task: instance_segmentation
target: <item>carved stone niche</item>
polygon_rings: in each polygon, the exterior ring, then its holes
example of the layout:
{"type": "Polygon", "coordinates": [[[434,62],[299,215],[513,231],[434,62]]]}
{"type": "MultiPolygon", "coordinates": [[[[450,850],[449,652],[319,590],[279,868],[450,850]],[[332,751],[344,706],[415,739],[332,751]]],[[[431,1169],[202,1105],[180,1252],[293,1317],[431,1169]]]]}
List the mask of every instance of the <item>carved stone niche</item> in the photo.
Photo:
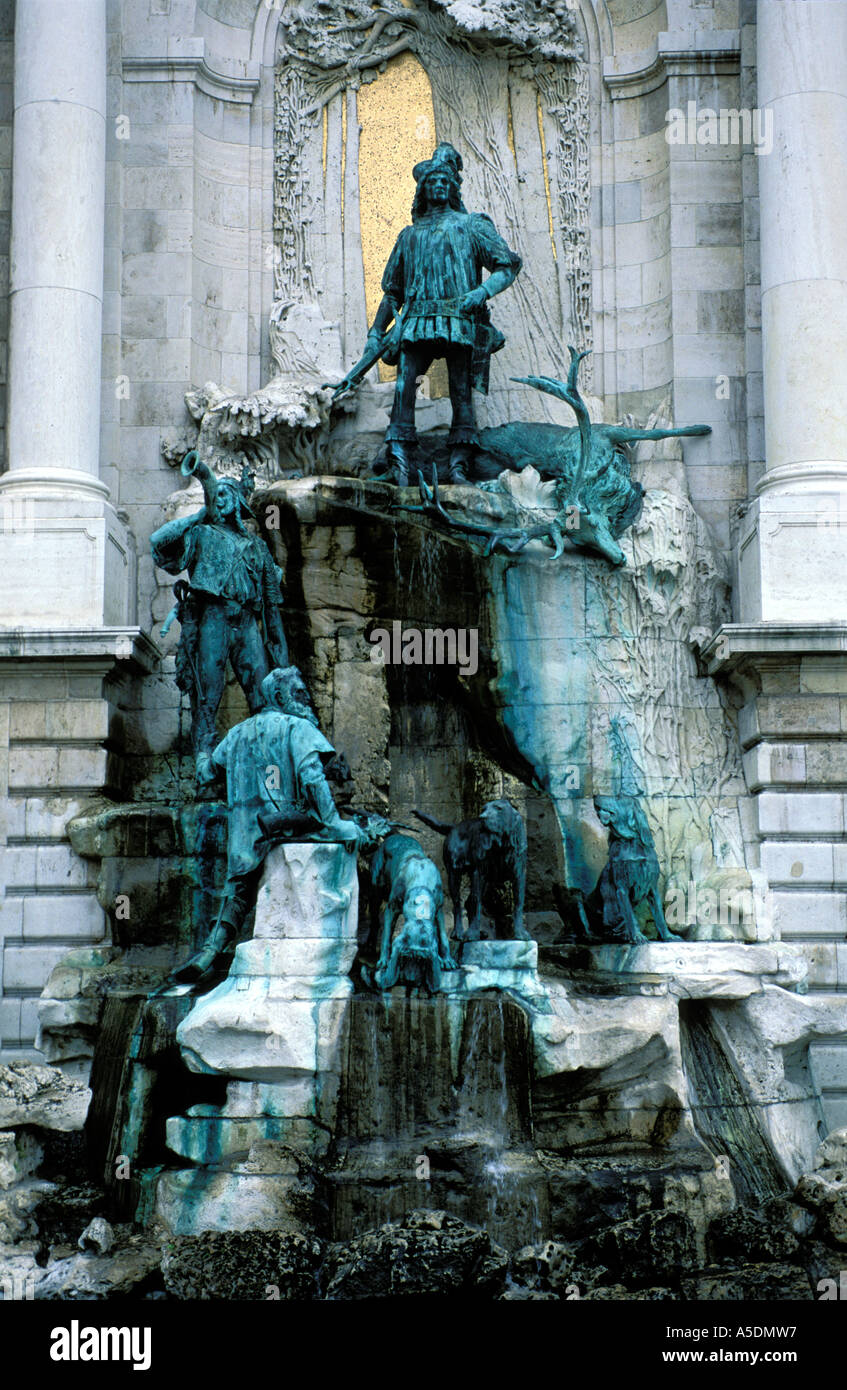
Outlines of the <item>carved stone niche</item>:
{"type": "MultiPolygon", "coordinates": [[[[274,300],[317,305],[327,326],[338,325],[346,364],[357,359],[379,300],[381,269],[398,233],[408,221],[414,185],[410,169],[440,141],[450,141],[464,157],[463,199],[469,210],[488,213],[529,268],[496,304],[493,316],[508,338],[480,412],[481,422],[494,425],[510,418],[541,418],[573,423],[565,406],[509,382],[512,375],[559,372],[566,342],[591,347],[588,74],[574,15],[564,4],[494,0],[472,6],[453,0],[405,4],[398,0],[373,7],[365,0],[287,3],[280,18],[275,89],[274,176],[274,300]]],[[[442,371],[437,364],[422,392],[436,398],[447,393],[442,371]]],[[[426,411],[420,426],[444,423],[438,409],[426,411]]]]}
{"type": "MultiPolygon", "coordinates": [[[[563,4],[490,0],[472,7],[459,0],[392,1],[374,8],[365,0],[288,2],[280,15],[275,83],[273,213],[274,296],[268,319],[273,375],[259,390],[243,396],[211,381],[185,396],[195,426],[164,438],[162,453],[175,466],[192,446],[222,475],[237,475],[246,460],[264,482],[301,474],[358,473],[371,462],[387,424],[394,368],[375,367],[356,397],[334,404],[325,383],[337,381],[359,356],[381,295],[381,273],[397,235],[410,219],[414,165],[444,139],[463,153],[463,198],[468,209],[489,213],[528,268],[496,303],[493,317],[508,339],[495,364],[488,398],[477,398],[480,425],[527,418],[573,424],[567,405],[511,381],[513,376],[563,374],[564,345],[592,346],[588,73],[573,13],[563,4]]],[[[420,432],[447,425],[449,414],[444,363],[436,363],[421,384],[417,421],[420,432]]],[[[583,387],[590,391],[591,357],[583,367],[583,387]]]]}

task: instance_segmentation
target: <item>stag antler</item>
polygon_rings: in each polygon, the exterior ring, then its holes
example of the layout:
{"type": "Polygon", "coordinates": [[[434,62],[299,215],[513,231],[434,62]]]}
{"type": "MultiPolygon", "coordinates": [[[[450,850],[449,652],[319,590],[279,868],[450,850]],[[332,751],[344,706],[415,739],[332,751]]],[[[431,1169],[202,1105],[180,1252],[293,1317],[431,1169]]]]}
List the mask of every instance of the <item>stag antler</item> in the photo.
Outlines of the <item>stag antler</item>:
{"type": "Polygon", "coordinates": [[[578,388],[578,371],[581,360],[590,354],[590,349],[579,352],[573,346],[569,346],[570,368],[566,383],[551,377],[541,377],[511,378],[516,382],[527,384],[567,402],[576,414],[580,437],[580,458],[569,489],[568,504],[580,506],[579,494],[590,460],[592,443],[590,415],[578,388]]]}
{"type": "Polygon", "coordinates": [[[441,503],[436,472],[434,470],[432,488],[428,487],[420,469],[418,479],[422,505],[398,504],[399,509],[429,515],[444,522],[452,529],[489,539],[484,553],[489,556],[499,545],[510,554],[518,554],[532,539],[545,539],[554,546],[554,555],[550,558],[557,558],[564,553],[564,536],[557,520],[553,519],[537,525],[520,528],[492,528],[479,524],[464,522],[450,516],[441,503]]]}
{"type": "Polygon", "coordinates": [[[518,554],[532,539],[542,539],[552,546],[555,559],[563,554],[567,538],[576,549],[590,550],[602,555],[614,566],[625,564],[625,558],[603,515],[593,512],[579,500],[592,452],[592,427],[589,412],[579,392],[577,381],[580,361],[589,353],[570,346],[570,367],[566,383],[551,377],[511,378],[567,401],[577,416],[580,441],[579,460],[568,489],[568,496],[555,517],[533,526],[494,529],[486,526],[457,520],[448,514],[441,502],[435,472],[431,489],[427,486],[422,473],[418,472],[421,506],[399,504],[401,509],[426,514],[444,522],[452,529],[487,538],[486,554],[491,554],[498,546],[509,553],[518,554]],[[564,534],[571,531],[570,517],[575,509],[579,520],[578,535],[564,534]]]}

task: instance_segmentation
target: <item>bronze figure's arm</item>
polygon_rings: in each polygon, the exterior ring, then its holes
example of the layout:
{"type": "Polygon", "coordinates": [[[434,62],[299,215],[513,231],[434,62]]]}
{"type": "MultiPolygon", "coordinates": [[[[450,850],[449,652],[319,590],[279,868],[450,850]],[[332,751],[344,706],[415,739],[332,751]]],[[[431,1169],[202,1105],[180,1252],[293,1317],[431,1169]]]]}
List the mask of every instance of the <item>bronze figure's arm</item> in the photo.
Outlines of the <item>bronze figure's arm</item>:
{"type": "Polygon", "coordinates": [[[400,326],[399,312],[389,296],[385,295],[380,304],[372,326],[368,333],[365,351],[359,360],[338,384],[325,383],[325,388],[333,387],[333,401],[338,401],[357,388],[369,370],[386,354],[396,349],[400,326]],[[389,327],[393,320],[393,329],[389,327]]]}

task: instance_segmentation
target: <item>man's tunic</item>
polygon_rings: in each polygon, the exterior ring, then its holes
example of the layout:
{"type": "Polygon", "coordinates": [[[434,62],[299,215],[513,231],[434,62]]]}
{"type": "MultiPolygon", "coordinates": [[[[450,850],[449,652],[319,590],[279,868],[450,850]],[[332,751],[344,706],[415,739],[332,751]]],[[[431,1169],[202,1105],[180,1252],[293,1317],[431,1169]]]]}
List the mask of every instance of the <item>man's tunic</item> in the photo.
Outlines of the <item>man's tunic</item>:
{"type": "MultiPolygon", "coordinates": [[[[213,750],[211,757],[213,764],[226,772],[228,812],[228,873],[230,877],[243,876],[259,866],[263,856],[258,843],[265,837],[258,817],[290,816],[294,820],[311,814],[303,779],[313,780],[316,770],[315,763],[333,755],[335,750],[322,733],[309,720],[268,708],[233,727],[213,750]]],[[[327,826],[323,839],[335,838],[332,830],[327,826]]],[[[319,833],[310,832],[309,839],[322,838],[319,833]]]]}
{"type": "Polygon", "coordinates": [[[261,538],[236,532],[227,526],[211,524],[202,512],[189,518],[165,524],[150,539],[155,563],[171,575],[187,570],[190,574],[194,592],[230,600],[260,616],[269,605],[276,608],[282,603],[279,579],[266,543],[261,538]]]}
{"type": "Polygon", "coordinates": [[[460,304],[466,294],[481,285],[482,271],[513,270],[520,267],[520,259],[506,244],[487,215],[450,210],[426,212],[400,233],[384,272],[382,289],[398,311],[403,306],[400,343],[440,341],[474,349],[474,385],[481,390],[487,389],[487,362],[490,354],[503,346],[504,336],[490,325],[485,305],[472,315],[461,313],[460,304]]]}

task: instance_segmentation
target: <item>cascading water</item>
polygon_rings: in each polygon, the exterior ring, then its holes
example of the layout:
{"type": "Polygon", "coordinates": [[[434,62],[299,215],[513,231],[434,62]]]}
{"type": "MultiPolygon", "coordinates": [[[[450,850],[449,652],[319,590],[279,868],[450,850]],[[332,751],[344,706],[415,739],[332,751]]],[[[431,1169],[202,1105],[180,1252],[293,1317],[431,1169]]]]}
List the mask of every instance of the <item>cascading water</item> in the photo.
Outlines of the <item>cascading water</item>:
{"type": "Polygon", "coordinates": [[[790,1185],[778,1163],[756,1108],[746,1093],[714,1024],[711,1004],[706,1001],[683,1001],[680,1006],[680,1033],[683,1061],[691,1094],[691,1106],[695,1127],[711,1151],[726,1157],[736,1194],[741,1203],[755,1206],[788,1192],[790,1185]]]}
{"type": "MultiPolygon", "coordinates": [[[[524,1224],[529,1214],[532,1234],[527,1243],[534,1244],[542,1240],[544,1235],[539,1188],[535,1183],[527,1183],[525,1155],[520,1146],[524,1134],[531,1133],[531,1116],[522,1114],[516,1117],[507,1069],[507,1020],[504,1014],[504,996],[492,995],[484,1001],[486,1006],[472,1009],[464,1071],[465,1083],[462,1090],[463,1108],[473,1097],[473,1107],[481,1122],[485,1119],[493,1139],[490,1156],[482,1164],[482,1174],[489,1184],[487,1227],[489,1231],[512,1225],[517,1214],[520,1224],[524,1224]],[[479,1076],[494,1082],[485,1098],[479,1095],[479,1076]]],[[[529,1094],[523,1095],[519,1088],[517,1100],[529,1102],[529,1094]]]]}
{"type": "Polygon", "coordinates": [[[546,1180],[532,1147],[530,1083],[531,1045],[527,1016],[517,1003],[500,995],[420,998],[397,995],[383,998],[356,997],[352,1000],[346,1065],[343,1070],[336,1162],[330,1178],[333,1237],[343,1239],[421,1207],[443,1209],[485,1228],[498,1243],[513,1249],[544,1238],[550,1222],[546,1180]]]}

